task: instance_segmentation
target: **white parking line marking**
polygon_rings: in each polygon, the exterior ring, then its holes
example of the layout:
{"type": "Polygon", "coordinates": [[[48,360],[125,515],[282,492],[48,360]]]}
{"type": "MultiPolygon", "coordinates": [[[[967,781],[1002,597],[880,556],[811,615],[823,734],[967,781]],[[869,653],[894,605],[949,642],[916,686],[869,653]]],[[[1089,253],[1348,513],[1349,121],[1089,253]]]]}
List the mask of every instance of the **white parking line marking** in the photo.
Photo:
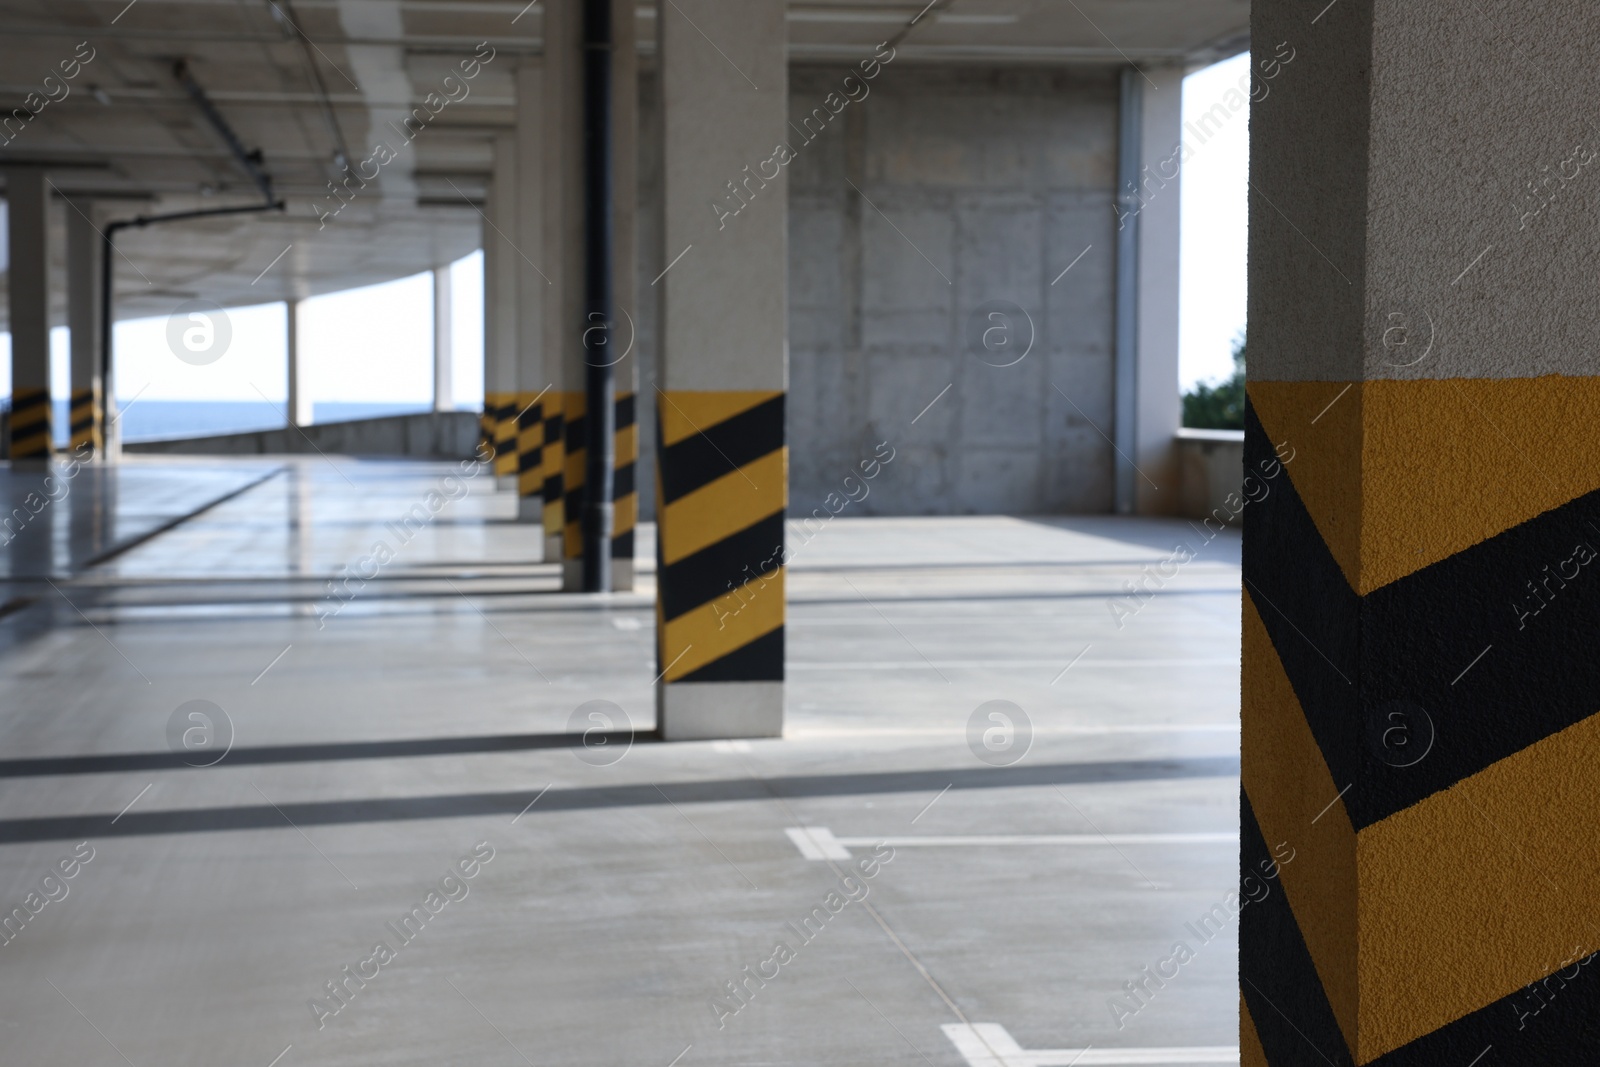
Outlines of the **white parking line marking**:
{"type": "Polygon", "coordinates": [[[885,844],[894,848],[920,847],[1064,846],[1236,844],[1240,841],[1238,832],[1138,833],[1098,835],[1001,835],[881,836],[836,837],[828,827],[787,828],[785,832],[804,857],[809,860],[850,859],[850,848],[862,848],[885,844]]]}
{"type": "Polygon", "coordinates": [[[981,1023],[970,1026],[959,1024],[945,1024],[941,1028],[970,1067],[1106,1067],[1110,1065],[1163,1065],[1177,1067],[1194,1064],[1239,1064],[1240,1048],[1227,1046],[1108,1048],[1023,1050],[1000,1024],[981,1023]]]}
{"type": "Polygon", "coordinates": [[[809,860],[848,860],[852,857],[848,850],[835,840],[830,830],[823,827],[805,827],[801,828],[787,828],[785,832],[798,849],[803,857],[809,860]]]}

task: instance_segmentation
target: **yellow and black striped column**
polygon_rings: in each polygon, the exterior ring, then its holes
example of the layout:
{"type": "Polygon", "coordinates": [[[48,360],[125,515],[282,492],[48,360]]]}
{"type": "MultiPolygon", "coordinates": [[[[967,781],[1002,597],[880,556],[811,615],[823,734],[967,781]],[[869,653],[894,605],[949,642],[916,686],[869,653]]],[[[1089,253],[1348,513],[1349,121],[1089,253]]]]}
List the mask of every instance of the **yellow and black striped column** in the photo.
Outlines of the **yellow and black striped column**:
{"type": "Polygon", "coordinates": [[[542,524],[543,519],[545,415],[539,392],[517,393],[517,409],[515,415],[518,431],[516,447],[518,473],[517,477],[518,517],[520,521],[542,524]]]}
{"type": "Polygon", "coordinates": [[[717,698],[696,683],[739,683],[720,692],[730,701],[747,701],[757,721],[744,718],[739,737],[775,733],[781,725],[781,686],[784,676],[784,512],[788,501],[783,392],[701,392],[679,391],[659,394],[660,439],[658,469],[658,631],[663,729],[671,736],[692,736],[697,707],[685,725],[672,720],[686,711],[673,706],[680,693],[690,705],[717,698]],[[777,696],[776,719],[772,716],[771,696],[777,696]],[[768,695],[751,691],[769,686],[768,695]]]}
{"type": "Polygon", "coordinates": [[[51,399],[48,389],[17,386],[13,391],[10,419],[10,455],[13,460],[28,462],[48,460],[53,455],[52,414],[51,399]]]}
{"type": "Polygon", "coordinates": [[[562,457],[562,488],[563,492],[562,529],[563,590],[581,590],[582,528],[582,495],[585,482],[585,427],[586,395],[579,391],[568,391],[563,394],[563,425],[565,441],[562,457]]]}
{"type": "Polygon", "coordinates": [[[545,562],[562,562],[565,557],[565,432],[564,411],[566,394],[552,391],[547,393],[544,403],[544,445],[542,455],[542,497],[545,562]]]}
{"type": "Polygon", "coordinates": [[[1600,575],[1600,347],[1566,310],[1592,305],[1600,247],[1600,203],[1579,190],[1600,160],[1600,135],[1591,128],[1595,11],[1574,22],[1557,6],[1317,4],[1256,0],[1250,36],[1279,50],[1250,111],[1249,330],[1243,523],[1241,860],[1246,886],[1266,886],[1239,915],[1242,1064],[1416,1067],[1600,1063],[1600,575]],[[1485,189],[1517,190],[1497,202],[1485,189]]]}
{"type": "Polygon", "coordinates": [[[498,402],[495,394],[486,392],[479,422],[479,442],[482,447],[487,449],[492,453],[494,449],[496,438],[495,429],[497,421],[498,402]]]}
{"type": "Polygon", "coordinates": [[[517,441],[518,437],[517,400],[518,394],[514,392],[495,393],[494,436],[494,473],[499,478],[515,481],[518,471],[517,441]]]}
{"type": "Polygon", "coordinates": [[[103,441],[101,419],[100,388],[74,390],[71,396],[69,419],[70,448],[74,455],[81,456],[90,450],[97,454],[103,452],[103,441]]]}
{"type": "Polygon", "coordinates": [[[613,585],[615,589],[631,589],[634,583],[635,535],[638,517],[637,466],[639,450],[636,395],[630,392],[625,394],[619,392],[615,402],[615,420],[614,515],[612,550],[613,585]]]}
{"type": "MultiPolygon", "coordinates": [[[[611,546],[613,591],[632,590],[634,582],[635,533],[638,514],[636,484],[638,445],[635,394],[619,394],[615,401],[614,526],[611,546]]],[[[582,524],[586,452],[586,395],[581,392],[568,392],[562,395],[564,440],[561,475],[563,579],[564,589],[581,589],[583,543],[582,524]]]]}

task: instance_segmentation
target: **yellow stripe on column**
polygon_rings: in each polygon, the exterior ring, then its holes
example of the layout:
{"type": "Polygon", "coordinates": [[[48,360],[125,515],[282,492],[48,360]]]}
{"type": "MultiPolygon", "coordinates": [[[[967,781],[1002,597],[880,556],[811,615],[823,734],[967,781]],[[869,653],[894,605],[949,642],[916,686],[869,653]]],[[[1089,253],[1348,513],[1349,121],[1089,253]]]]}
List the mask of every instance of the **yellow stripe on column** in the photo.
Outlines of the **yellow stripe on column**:
{"type": "MultiPolygon", "coordinates": [[[[636,421],[621,425],[621,415],[624,404],[632,399],[631,395],[619,397],[617,403],[619,418],[614,438],[615,459],[613,468],[620,473],[631,466],[636,477],[638,452],[638,427],[636,421]]],[[[634,530],[637,524],[637,486],[635,482],[624,491],[624,487],[618,484],[614,502],[613,537],[618,540],[634,530]]]]}
{"type": "Polygon", "coordinates": [[[785,569],[781,566],[764,574],[741,589],[709,602],[661,625],[662,661],[669,665],[664,674],[664,681],[672,682],[783,626],[785,617],[785,569]]]}
{"type": "Polygon", "coordinates": [[[614,520],[614,535],[618,537],[634,530],[637,525],[638,502],[637,493],[631,493],[626,496],[618,499],[615,503],[614,520]]]}
{"type": "MultiPolygon", "coordinates": [[[[586,479],[586,454],[581,435],[585,430],[581,421],[586,415],[586,394],[573,392],[564,394],[565,422],[569,429],[562,465],[566,505],[562,517],[565,555],[570,559],[581,559],[583,552],[581,501],[586,479]]],[[[637,487],[633,491],[616,493],[613,502],[613,541],[633,531],[637,523],[637,487]]],[[[614,471],[637,462],[638,449],[637,421],[624,426],[619,424],[614,434],[614,471]]],[[[616,405],[620,408],[631,394],[617,397],[616,405]]]]}
{"type": "Polygon", "coordinates": [[[1600,927],[1594,922],[1594,902],[1600,894],[1600,788],[1600,714],[1557,733],[1359,832],[1357,854],[1362,945],[1360,959],[1360,1063],[1367,1061],[1509,995],[1574,958],[1600,950],[1600,927]]]}
{"type": "Polygon", "coordinates": [[[100,389],[94,388],[85,390],[76,390],[72,392],[69,410],[69,445],[75,453],[86,448],[99,452],[103,447],[103,443],[100,413],[100,389]]]}
{"type": "Polygon", "coordinates": [[[495,416],[494,437],[495,456],[494,469],[495,476],[514,476],[517,472],[517,460],[516,393],[506,392],[497,394],[498,404],[495,416]]]}
{"type": "Polygon", "coordinates": [[[1270,1067],[1248,1008],[1241,995],[1239,1008],[1240,1020],[1240,1067],[1270,1067]]]}
{"type": "Polygon", "coordinates": [[[1353,589],[1364,595],[1600,487],[1600,435],[1590,431],[1600,413],[1600,376],[1548,376],[1524,379],[1375,380],[1362,383],[1250,381],[1247,393],[1258,418],[1273,442],[1287,442],[1296,457],[1287,467],[1292,483],[1353,589]],[[1488,494],[1484,488],[1486,471],[1505,474],[1488,494]]]}
{"type": "Polygon", "coordinates": [[[1294,861],[1278,866],[1282,886],[1329,1003],[1349,1048],[1357,1046],[1357,988],[1356,835],[1340,796],[1342,784],[1335,783],[1248,590],[1243,594],[1241,782],[1268,846],[1286,840],[1294,848],[1294,861]]]}
{"type": "Polygon", "coordinates": [[[754,522],[783,510],[787,499],[786,449],[779,449],[723,476],[663,507],[660,528],[663,562],[671,564],[748,527],[754,522]]]}
{"type": "Polygon", "coordinates": [[[545,396],[545,427],[543,453],[541,468],[544,480],[543,495],[543,529],[546,539],[562,536],[565,523],[565,496],[563,471],[565,462],[564,393],[550,391],[545,396]]]}
{"type": "Polygon", "coordinates": [[[539,496],[543,490],[543,456],[544,430],[543,413],[539,403],[540,394],[536,392],[526,392],[517,395],[517,409],[518,413],[527,412],[519,418],[516,447],[517,461],[518,495],[524,497],[539,496]]]}
{"type": "Polygon", "coordinates": [[[669,393],[658,391],[661,433],[664,445],[671,446],[770,400],[783,395],[782,391],[673,391],[669,393]]]}

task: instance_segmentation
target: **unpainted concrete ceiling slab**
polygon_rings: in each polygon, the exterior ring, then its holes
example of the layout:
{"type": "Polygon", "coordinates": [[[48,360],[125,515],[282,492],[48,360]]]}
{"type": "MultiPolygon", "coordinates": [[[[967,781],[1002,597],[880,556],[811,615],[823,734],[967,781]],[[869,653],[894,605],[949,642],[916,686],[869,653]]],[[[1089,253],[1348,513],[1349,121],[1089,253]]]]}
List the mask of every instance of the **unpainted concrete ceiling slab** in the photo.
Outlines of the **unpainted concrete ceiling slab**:
{"type": "MultiPolygon", "coordinates": [[[[199,295],[229,305],[307,296],[400,277],[455,259],[479,246],[493,137],[514,125],[514,67],[542,50],[543,0],[127,0],[0,0],[0,163],[45,164],[61,199],[53,209],[58,251],[67,211],[90,210],[98,227],[113,219],[260,202],[250,178],[173,72],[180,59],[246,148],[257,150],[287,211],[122,231],[117,240],[118,317],[166,313],[176,301],[199,295]],[[455,97],[406,142],[396,128],[431,92],[455,97]],[[343,203],[329,187],[348,164],[379,175],[343,203]],[[476,54],[486,56],[471,81],[444,81],[476,54]],[[393,151],[391,159],[373,158],[380,143],[393,151]]],[[[934,0],[933,4],[835,0],[789,5],[790,61],[808,64],[849,63],[893,39],[899,63],[1037,65],[1205,62],[1244,48],[1249,0],[934,0]]],[[[647,71],[660,17],[683,17],[671,2],[639,4],[637,31],[647,71]]]]}

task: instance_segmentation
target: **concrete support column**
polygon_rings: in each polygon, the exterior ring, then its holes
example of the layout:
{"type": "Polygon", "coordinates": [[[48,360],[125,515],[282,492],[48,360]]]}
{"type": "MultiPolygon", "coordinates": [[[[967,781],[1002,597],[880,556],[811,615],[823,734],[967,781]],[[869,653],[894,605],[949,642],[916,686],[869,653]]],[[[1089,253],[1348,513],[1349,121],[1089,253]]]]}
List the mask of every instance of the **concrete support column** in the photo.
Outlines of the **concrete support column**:
{"type": "Polygon", "coordinates": [[[305,368],[301,352],[298,307],[300,301],[292,299],[285,301],[286,321],[287,410],[289,425],[302,427],[311,425],[315,419],[311,394],[307,386],[305,368]]]}
{"type": "Polygon", "coordinates": [[[433,408],[437,413],[454,410],[453,381],[454,359],[453,336],[453,293],[451,268],[447,265],[433,269],[433,408]]]}
{"type": "Polygon", "coordinates": [[[784,514],[788,498],[784,411],[787,382],[787,164],[794,154],[787,119],[786,5],[780,0],[674,0],[661,5],[659,21],[664,164],[664,263],[672,264],[660,281],[661,323],[658,592],[659,650],[658,723],[665,738],[776,736],[782,730],[784,659],[784,514]],[[714,48],[696,27],[717,27],[714,48]]]}
{"type": "Polygon", "coordinates": [[[499,243],[496,239],[491,221],[495,198],[494,179],[492,175],[486,186],[486,194],[482,219],[480,245],[483,255],[482,313],[483,325],[482,367],[484,400],[480,418],[479,445],[492,450],[495,444],[499,407],[500,380],[496,354],[498,348],[498,305],[494,280],[497,276],[499,243]]]}
{"type": "Polygon", "coordinates": [[[103,457],[105,451],[102,418],[101,314],[99,289],[103,241],[92,220],[92,202],[70,203],[65,213],[67,236],[67,311],[70,342],[70,372],[69,445],[75,458],[103,457]]]}
{"type": "Polygon", "coordinates": [[[1150,67],[1122,72],[1117,215],[1117,281],[1115,403],[1115,510],[1120,513],[1165,514],[1177,509],[1181,495],[1173,448],[1182,417],[1179,384],[1179,250],[1181,221],[1182,67],[1150,67]]]}
{"type": "MultiPolygon", "coordinates": [[[[547,309],[546,339],[547,370],[555,384],[545,403],[546,534],[548,545],[563,558],[563,587],[572,591],[582,587],[582,505],[585,480],[585,330],[592,326],[584,320],[584,232],[582,42],[582,4],[547,6],[545,23],[544,193],[546,212],[544,230],[547,309]]],[[[614,522],[612,544],[612,590],[633,589],[637,494],[636,490],[638,357],[635,345],[638,98],[636,7],[625,0],[613,0],[612,110],[614,183],[613,291],[617,313],[608,338],[616,353],[614,522]]]]}
{"type": "Polygon", "coordinates": [[[1174,443],[1182,416],[1179,378],[1182,96],[1183,67],[1149,67],[1143,72],[1148,81],[1143,99],[1140,188],[1145,200],[1139,216],[1138,241],[1137,367],[1134,453],[1140,472],[1135,491],[1136,511],[1141,514],[1172,514],[1179,508],[1181,497],[1174,443]]]}
{"type": "Polygon", "coordinates": [[[517,307],[520,252],[513,241],[517,228],[517,198],[516,135],[503,133],[495,138],[493,168],[486,213],[488,224],[485,234],[485,287],[489,316],[486,320],[486,339],[492,341],[493,349],[486,354],[486,406],[493,406],[494,471],[500,488],[515,489],[517,469],[517,415],[516,396],[518,388],[517,346],[519,340],[517,307]]]}
{"type": "Polygon", "coordinates": [[[542,539],[544,516],[544,491],[545,399],[555,392],[553,378],[546,370],[545,325],[549,278],[539,262],[545,243],[544,60],[529,59],[516,69],[515,80],[517,102],[515,136],[516,247],[520,250],[515,261],[517,304],[516,370],[517,388],[515,403],[516,428],[518,520],[539,526],[542,539]]]}
{"type": "Polygon", "coordinates": [[[1252,9],[1256,61],[1280,67],[1251,114],[1249,353],[1244,499],[1242,896],[1239,951],[1242,1064],[1542,1064],[1592,1061],[1600,979],[1590,962],[1600,945],[1600,770],[1600,659],[1593,650],[1600,598],[1600,356],[1589,324],[1600,293],[1600,136],[1593,127],[1594,47],[1600,12],[1545,0],[1519,5],[1363,3],[1320,4],[1259,0],[1252,9]]]}
{"type": "Polygon", "coordinates": [[[609,340],[613,350],[615,385],[615,441],[614,512],[612,550],[612,589],[633,590],[638,512],[637,474],[639,451],[638,420],[639,357],[636,334],[638,298],[638,241],[637,237],[639,126],[639,86],[635,4],[630,0],[613,0],[613,31],[614,35],[612,108],[614,187],[613,291],[616,313],[609,340]]]}
{"type": "Polygon", "coordinates": [[[545,65],[544,126],[545,264],[551,283],[547,290],[545,346],[549,371],[555,385],[546,407],[545,498],[546,558],[562,561],[563,590],[581,589],[581,525],[584,472],[584,375],[581,337],[583,309],[582,3],[546,5],[544,17],[545,65]]]}
{"type": "Polygon", "coordinates": [[[9,245],[8,289],[10,330],[12,345],[12,409],[10,419],[10,455],[14,462],[27,464],[47,461],[53,452],[52,417],[50,390],[49,327],[48,185],[44,169],[28,167],[6,168],[9,245]]]}

